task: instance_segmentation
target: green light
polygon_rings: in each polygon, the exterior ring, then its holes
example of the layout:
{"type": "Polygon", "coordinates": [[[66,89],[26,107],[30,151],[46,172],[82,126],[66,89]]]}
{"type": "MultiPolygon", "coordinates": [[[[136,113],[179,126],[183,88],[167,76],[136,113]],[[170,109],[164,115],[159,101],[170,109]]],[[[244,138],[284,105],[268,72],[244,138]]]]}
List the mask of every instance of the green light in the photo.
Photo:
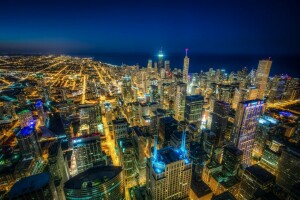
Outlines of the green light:
{"type": "Polygon", "coordinates": [[[164,55],[163,54],[159,54],[158,57],[163,57],[164,55]]]}

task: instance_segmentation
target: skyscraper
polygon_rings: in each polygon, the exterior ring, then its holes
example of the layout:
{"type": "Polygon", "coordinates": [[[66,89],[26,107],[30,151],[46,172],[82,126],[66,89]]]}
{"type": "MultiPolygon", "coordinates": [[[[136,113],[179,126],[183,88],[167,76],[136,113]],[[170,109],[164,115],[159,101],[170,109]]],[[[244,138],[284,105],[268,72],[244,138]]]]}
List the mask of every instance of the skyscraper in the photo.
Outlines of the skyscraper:
{"type": "Polygon", "coordinates": [[[211,127],[211,131],[215,133],[216,135],[216,146],[221,147],[222,147],[224,141],[225,135],[228,119],[228,117],[230,109],[230,105],[227,103],[223,101],[215,101],[213,111],[211,114],[211,122],[212,120],[211,127]]]}
{"type": "Polygon", "coordinates": [[[189,63],[189,59],[187,55],[188,49],[186,49],[186,55],[184,59],[183,75],[183,82],[187,84],[188,82],[188,77],[189,63]]]}
{"type": "Polygon", "coordinates": [[[243,152],[233,145],[226,145],[228,146],[224,146],[224,150],[222,164],[227,173],[228,173],[232,176],[233,176],[237,175],[238,169],[240,164],[241,164],[243,152]]]}
{"type": "Polygon", "coordinates": [[[185,102],[186,94],[186,84],[184,83],[178,83],[176,90],[175,105],[174,109],[175,113],[175,118],[179,121],[183,121],[184,119],[185,102]]]}
{"type": "Polygon", "coordinates": [[[255,195],[258,191],[262,192],[266,192],[270,191],[275,183],[275,176],[273,175],[269,172],[261,167],[257,165],[253,165],[251,166],[246,168],[244,173],[240,184],[239,199],[244,200],[256,199],[255,195]]]}
{"type": "Polygon", "coordinates": [[[99,133],[99,128],[102,121],[101,118],[101,112],[100,105],[97,103],[91,103],[87,104],[81,104],[79,105],[79,109],[80,129],[80,134],[83,135],[88,135],[96,133],[99,133]]]}
{"type": "Polygon", "coordinates": [[[187,153],[185,147],[185,134],[182,134],[182,144],[180,148],[167,147],[157,150],[157,137],[155,136],[153,155],[147,161],[146,175],[147,180],[146,183],[147,193],[150,199],[156,200],[173,199],[188,199],[191,185],[192,165],[190,161],[187,157],[187,153]]]}
{"type": "Polygon", "coordinates": [[[128,103],[131,102],[133,98],[131,84],[131,77],[129,76],[125,76],[124,78],[123,76],[122,88],[121,93],[122,91],[123,100],[126,102],[124,103],[128,103]]]}
{"type": "Polygon", "coordinates": [[[163,61],[163,57],[164,57],[162,49],[160,49],[158,56],[158,72],[160,75],[160,70],[162,69],[164,65],[163,61]]]}
{"type": "Polygon", "coordinates": [[[61,147],[61,142],[59,141],[55,141],[50,147],[48,151],[48,161],[49,171],[52,177],[52,179],[56,188],[57,193],[61,200],[64,196],[63,189],[63,185],[69,178],[69,172],[64,159],[63,153],[61,147]]]}
{"type": "Polygon", "coordinates": [[[266,60],[260,60],[259,63],[256,73],[256,77],[255,82],[256,82],[256,86],[258,89],[258,93],[257,98],[259,99],[263,99],[264,97],[265,92],[267,85],[269,75],[272,63],[273,62],[269,59],[264,59],[266,60]]]}
{"type": "Polygon", "coordinates": [[[259,119],[259,117],[263,114],[264,110],[264,101],[262,100],[249,100],[251,101],[247,101],[241,102],[239,103],[234,122],[233,132],[232,139],[233,141],[239,149],[243,151],[243,159],[242,163],[244,164],[251,165],[251,161],[252,153],[254,146],[254,142],[257,126],[259,119]]]}
{"type": "Polygon", "coordinates": [[[98,134],[95,134],[83,137],[73,138],[73,149],[75,156],[78,174],[90,168],[101,165],[106,164],[106,159],[104,153],[102,153],[101,145],[100,140],[100,135],[98,134]]]}
{"type": "Polygon", "coordinates": [[[41,156],[41,148],[38,136],[35,130],[34,124],[30,125],[32,126],[27,126],[21,129],[19,133],[17,135],[17,140],[20,148],[20,152],[21,152],[23,157],[27,158],[31,157],[38,158],[41,156]]]}
{"type": "Polygon", "coordinates": [[[38,117],[40,121],[41,126],[44,126],[46,121],[45,113],[44,112],[42,100],[41,102],[40,100],[36,102],[36,108],[38,115],[38,117]]]}
{"type": "Polygon", "coordinates": [[[202,118],[203,108],[204,100],[203,96],[199,95],[194,95],[190,96],[186,96],[185,103],[185,108],[184,117],[185,121],[189,123],[193,123],[197,124],[198,127],[200,127],[202,118]]]}
{"type": "Polygon", "coordinates": [[[282,187],[287,191],[290,192],[290,191],[294,185],[300,182],[300,153],[298,149],[291,148],[287,148],[287,149],[283,151],[280,157],[278,167],[278,173],[276,181],[277,184],[282,187]]]}

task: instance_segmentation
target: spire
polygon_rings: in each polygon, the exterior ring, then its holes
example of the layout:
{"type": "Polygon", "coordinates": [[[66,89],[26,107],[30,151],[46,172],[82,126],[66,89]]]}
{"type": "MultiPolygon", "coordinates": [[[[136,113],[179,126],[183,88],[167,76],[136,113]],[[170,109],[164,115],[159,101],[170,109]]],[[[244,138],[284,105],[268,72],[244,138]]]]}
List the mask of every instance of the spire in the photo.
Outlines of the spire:
{"type": "Polygon", "coordinates": [[[187,58],[188,48],[185,49],[186,52],[186,56],[187,58]]]}
{"type": "Polygon", "coordinates": [[[185,155],[186,149],[186,131],[184,128],[182,135],[182,136],[181,151],[184,152],[185,155]]]}
{"type": "Polygon", "coordinates": [[[153,157],[155,161],[157,157],[157,135],[154,135],[154,146],[153,157]]]}

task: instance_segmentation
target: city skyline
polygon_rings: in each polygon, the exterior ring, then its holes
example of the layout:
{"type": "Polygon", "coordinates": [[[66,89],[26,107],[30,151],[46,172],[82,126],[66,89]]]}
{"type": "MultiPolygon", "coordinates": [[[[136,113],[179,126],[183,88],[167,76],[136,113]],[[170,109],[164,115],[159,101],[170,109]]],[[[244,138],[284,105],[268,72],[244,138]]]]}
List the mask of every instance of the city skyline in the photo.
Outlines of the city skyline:
{"type": "Polygon", "coordinates": [[[71,200],[90,199],[113,200],[252,200],[256,199],[299,200],[300,182],[300,84],[299,80],[300,50],[300,27],[298,23],[299,13],[295,2],[274,0],[244,2],[236,0],[220,1],[137,1],[123,1],[119,0],[105,1],[12,0],[0,3],[0,199],[9,200],[71,200]]]}

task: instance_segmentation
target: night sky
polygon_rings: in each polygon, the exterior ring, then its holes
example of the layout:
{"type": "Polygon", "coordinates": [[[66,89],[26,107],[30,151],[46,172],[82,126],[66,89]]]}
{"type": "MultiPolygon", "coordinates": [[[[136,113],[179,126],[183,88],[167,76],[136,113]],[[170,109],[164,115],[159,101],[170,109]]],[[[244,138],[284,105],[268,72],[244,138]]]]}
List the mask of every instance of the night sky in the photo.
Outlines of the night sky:
{"type": "Polygon", "coordinates": [[[79,2],[75,1],[41,0],[37,1],[27,0],[18,1],[14,0],[0,1],[0,53],[35,53],[39,52],[50,53],[99,53],[103,52],[110,53],[140,53],[153,52],[162,47],[167,51],[173,53],[182,52],[187,46],[193,53],[199,53],[233,55],[245,55],[249,54],[260,55],[300,55],[300,13],[297,1],[281,0],[257,0],[247,1],[237,0],[217,1],[211,0],[179,1],[146,1],[142,0],[136,1],[127,1],[123,0],[117,1],[109,0],[95,1],[87,0],[79,2]]]}

